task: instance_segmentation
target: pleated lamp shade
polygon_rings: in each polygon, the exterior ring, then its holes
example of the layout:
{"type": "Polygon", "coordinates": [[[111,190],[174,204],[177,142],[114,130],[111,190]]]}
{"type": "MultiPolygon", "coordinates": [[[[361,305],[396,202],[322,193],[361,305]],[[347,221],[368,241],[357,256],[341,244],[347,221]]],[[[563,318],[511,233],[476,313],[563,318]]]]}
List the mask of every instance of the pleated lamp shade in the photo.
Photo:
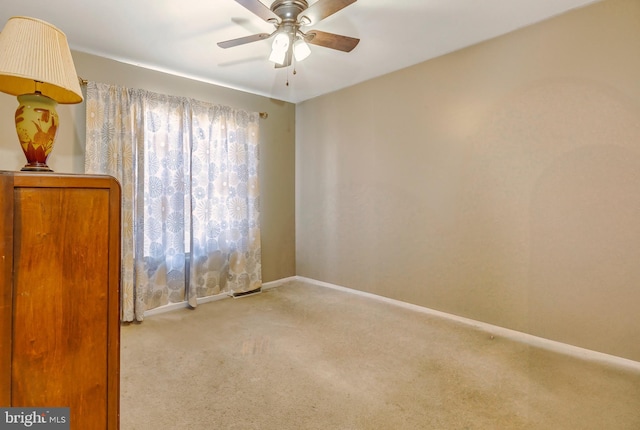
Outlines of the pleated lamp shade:
{"type": "Polygon", "coordinates": [[[62,104],[71,104],[83,102],[83,98],[78,78],[65,34],[53,25],[38,19],[27,17],[17,16],[9,19],[0,35],[0,91],[16,96],[38,92],[62,104]]]}

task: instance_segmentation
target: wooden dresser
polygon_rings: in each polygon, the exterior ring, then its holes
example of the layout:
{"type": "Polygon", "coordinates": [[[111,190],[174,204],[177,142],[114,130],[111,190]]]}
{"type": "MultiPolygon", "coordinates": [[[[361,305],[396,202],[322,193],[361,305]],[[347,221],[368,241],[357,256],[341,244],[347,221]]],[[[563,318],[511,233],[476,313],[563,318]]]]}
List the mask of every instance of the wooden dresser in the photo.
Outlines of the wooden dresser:
{"type": "Polygon", "coordinates": [[[69,407],[71,430],[115,430],[119,428],[120,238],[120,186],[113,177],[46,173],[0,172],[0,406],[31,407],[69,407]]]}

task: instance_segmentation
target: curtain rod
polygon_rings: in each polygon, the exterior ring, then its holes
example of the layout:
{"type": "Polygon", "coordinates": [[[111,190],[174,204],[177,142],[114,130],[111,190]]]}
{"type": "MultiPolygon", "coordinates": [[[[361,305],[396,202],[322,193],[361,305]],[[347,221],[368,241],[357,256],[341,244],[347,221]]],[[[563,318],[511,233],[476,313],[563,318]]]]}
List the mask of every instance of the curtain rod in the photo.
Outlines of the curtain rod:
{"type": "MultiPolygon", "coordinates": [[[[88,82],[89,81],[85,79],[79,76],[78,75],[78,79],[81,84],[86,86],[88,82]]],[[[263,119],[267,119],[268,117],[268,113],[266,112],[259,112],[259,117],[263,119]]]]}

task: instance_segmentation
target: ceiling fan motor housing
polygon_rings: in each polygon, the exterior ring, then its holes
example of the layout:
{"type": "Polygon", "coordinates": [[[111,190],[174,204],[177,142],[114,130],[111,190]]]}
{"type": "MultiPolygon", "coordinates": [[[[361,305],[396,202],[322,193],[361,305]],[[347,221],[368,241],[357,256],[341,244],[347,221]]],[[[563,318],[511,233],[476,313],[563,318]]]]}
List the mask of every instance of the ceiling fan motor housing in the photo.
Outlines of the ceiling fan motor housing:
{"type": "Polygon", "coordinates": [[[299,14],[303,11],[309,7],[307,0],[275,0],[271,6],[271,9],[283,22],[288,21],[296,21],[299,14]]]}

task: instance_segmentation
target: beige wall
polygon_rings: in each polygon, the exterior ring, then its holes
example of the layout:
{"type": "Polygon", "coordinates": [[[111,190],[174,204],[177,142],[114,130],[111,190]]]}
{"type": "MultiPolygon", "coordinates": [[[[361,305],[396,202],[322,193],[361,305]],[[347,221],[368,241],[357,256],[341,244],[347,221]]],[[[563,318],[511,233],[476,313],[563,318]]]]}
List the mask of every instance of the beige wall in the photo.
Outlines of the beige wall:
{"type": "MultiPolygon", "coordinates": [[[[262,275],[264,283],[295,275],[295,234],[294,175],[295,105],[251,94],[144,69],[80,52],[72,52],[78,74],[84,79],[134,88],[140,88],[159,93],[184,96],[252,111],[263,111],[268,113],[268,119],[262,119],[260,125],[261,164],[260,169],[262,238],[262,275]]],[[[82,173],[84,165],[85,115],[85,103],[75,105],[60,105],[58,109],[61,124],[54,149],[49,159],[48,165],[56,172],[82,173]]],[[[19,170],[26,162],[16,136],[13,118],[17,103],[15,97],[0,93],[0,170],[19,170]]]]}
{"type": "Polygon", "coordinates": [[[481,44],[296,106],[296,186],[297,274],[390,297],[598,351],[640,361],[640,0],[606,0],[481,44]]]}

